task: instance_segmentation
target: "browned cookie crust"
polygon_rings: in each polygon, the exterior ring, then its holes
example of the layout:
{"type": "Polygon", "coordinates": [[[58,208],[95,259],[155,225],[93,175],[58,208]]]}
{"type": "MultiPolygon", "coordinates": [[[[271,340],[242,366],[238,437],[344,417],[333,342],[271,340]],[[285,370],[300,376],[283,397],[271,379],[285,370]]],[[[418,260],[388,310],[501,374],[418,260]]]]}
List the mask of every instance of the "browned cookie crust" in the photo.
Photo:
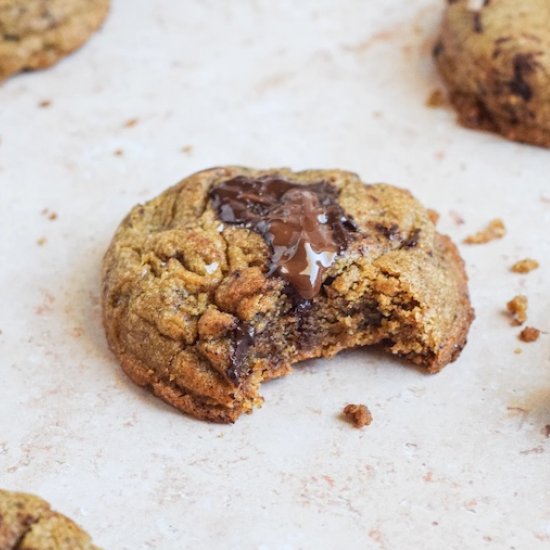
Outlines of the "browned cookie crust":
{"type": "Polygon", "coordinates": [[[47,502],[38,497],[28,494],[11,492],[0,490],[0,550],[100,550],[91,543],[90,537],[77,525],[70,519],[52,510],[47,502]]]}
{"type": "Polygon", "coordinates": [[[497,132],[510,139],[542,146],[550,147],[550,1],[542,0],[448,0],[440,37],[433,50],[438,68],[447,85],[450,98],[458,113],[460,122],[467,127],[497,132]]]}
{"type": "Polygon", "coordinates": [[[0,81],[20,71],[43,68],[50,66],[83,44],[102,23],[108,11],[109,0],[0,0],[0,81]]]}
{"type": "Polygon", "coordinates": [[[437,233],[427,211],[406,191],[385,184],[366,185],[350,172],[313,170],[294,173],[286,169],[259,171],[234,166],[203,171],[189,177],[146,204],[136,206],[119,226],[103,263],[103,314],[108,341],[126,373],[134,380],[180,410],[210,421],[231,422],[260,403],[259,382],[289,373],[295,362],[314,357],[329,357],[348,347],[376,344],[435,373],[460,354],[473,316],[463,263],[450,239],[437,233]],[[337,254],[334,261],[322,271],[319,288],[299,295],[282,268],[273,271],[273,249],[258,229],[221,221],[212,199],[227,182],[239,177],[263,181],[274,176],[310,190],[326,184],[334,194],[337,207],[357,225],[349,237],[349,244],[337,254]]]}

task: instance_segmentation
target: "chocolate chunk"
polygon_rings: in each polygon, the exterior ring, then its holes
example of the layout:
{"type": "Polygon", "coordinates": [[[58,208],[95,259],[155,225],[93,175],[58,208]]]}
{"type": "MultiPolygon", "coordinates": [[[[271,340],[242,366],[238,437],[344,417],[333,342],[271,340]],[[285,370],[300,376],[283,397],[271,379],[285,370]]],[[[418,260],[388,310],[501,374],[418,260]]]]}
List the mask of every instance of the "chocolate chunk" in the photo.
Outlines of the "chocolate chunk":
{"type": "Polygon", "coordinates": [[[517,54],[514,56],[513,63],[514,78],[509,84],[511,92],[515,95],[519,96],[526,102],[531,100],[533,96],[533,91],[530,85],[526,80],[526,76],[531,73],[537,68],[538,64],[534,59],[534,54],[530,53],[528,54],[517,54]]]}
{"type": "Polygon", "coordinates": [[[255,332],[253,327],[242,323],[237,326],[234,330],[234,345],[231,357],[231,366],[227,371],[227,375],[231,382],[238,386],[238,383],[250,373],[244,369],[245,361],[248,350],[253,344],[255,340],[255,332]]]}
{"type": "Polygon", "coordinates": [[[346,214],[337,202],[338,190],[325,181],[304,185],[300,185],[274,175],[255,178],[239,176],[222,183],[211,190],[209,196],[214,208],[223,222],[246,227],[262,235],[272,251],[269,273],[282,276],[302,299],[309,300],[319,293],[325,272],[334,262],[340,253],[348,247],[358,229],[352,218],[346,214]]]}

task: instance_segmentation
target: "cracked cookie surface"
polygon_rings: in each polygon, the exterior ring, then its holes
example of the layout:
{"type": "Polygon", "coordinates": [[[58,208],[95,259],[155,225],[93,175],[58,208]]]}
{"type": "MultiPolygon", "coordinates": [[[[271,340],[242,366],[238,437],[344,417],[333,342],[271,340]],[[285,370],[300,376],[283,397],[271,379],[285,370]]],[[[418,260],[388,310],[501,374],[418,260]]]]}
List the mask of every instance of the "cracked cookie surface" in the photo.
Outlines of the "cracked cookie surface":
{"type": "MultiPolygon", "coordinates": [[[[355,174],[336,170],[292,172],[286,169],[258,171],[240,167],[221,167],[193,174],[148,203],[136,206],[119,226],[103,262],[103,316],[108,341],[126,373],[136,382],[184,412],[210,421],[231,422],[261,403],[260,382],[290,373],[292,364],[313,357],[330,357],[345,348],[376,344],[435,373],[457,357],[465,343],[472,315],[463,263],[449,238],[437,233],[429,213],[407,191],[385,184],[365,185],[355,174]],[[268,226],[257,227],[232,218],[226,203],[217,204],[217,192],[236,180],[265,181],[275,179],[291,183],[290,193],[302,190],[312,193],[330,188],[334,199],[323,199],[339,224],[349,218],[353,220],[352,236],[325,263],[305,292],[297,292],[295,279],[282,269],[273,269],[277,240],[266,238],[268,226]]],[[[265,215],[255,202],[242,211],[255,209],[256,215],[265,215]]],[[[328,216],[318,215],[319,223],[327,223],[328,216]]],[[[272,218],[282,220],[277,210],[272,218]]]]}
{"type": "Polygon", "coordinates": [[[76,524],[68,518],[52,510],[47,502],[37,496],[0,490],[0,549],[5,550],[100,550],[91,543],[90,537],[76,524]]]}
{"type": "Polygon", "coordinates": [[[0,0],[0,81],[18,72],[48,67],[82,45],[101,24],[108,12],[109,0],[0,0]]]}
{"type": "Polygon", "coordinates": [[[460,122],[468,127],[496,132],[512,140],[550,147],[550,3],[546,0],[478,0],[448,0],[439,40],[434,47],[434,54],[439,71],[447,85],[451,101],[458,112],[460,122]]]}

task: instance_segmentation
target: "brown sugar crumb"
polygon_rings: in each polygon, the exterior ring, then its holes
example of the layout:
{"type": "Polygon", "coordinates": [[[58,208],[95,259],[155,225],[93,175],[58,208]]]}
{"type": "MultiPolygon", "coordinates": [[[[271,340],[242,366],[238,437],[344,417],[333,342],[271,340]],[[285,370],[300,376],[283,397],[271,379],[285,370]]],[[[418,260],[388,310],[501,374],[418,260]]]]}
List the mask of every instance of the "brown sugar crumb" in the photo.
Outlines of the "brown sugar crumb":
{"type": "Polygon", "coordinates": [[[41,108],[47,108],[51,106],[52,102],[49,100],[43,100],[38,103],[38,106],[41,108]]]}
{"type": "Polygon", "coordinates": [[[361,428],[367,425],[370,425],[373,419],[372,415],[370,411],[365,405],[361,404],[347,404],[343,410],[343,414],[346,420],[352,424],[356,428],[361,428]]]}
{"type": "Polygon", "coordinates": [[[125,122],[123,126],[125,128],[130,128],[135,126],[139,121],[137,118],[132,118],[125,122]]]}
{"type": "Polygon", "coordinates": [[[191,155],[193,151],[193,146],[191,145],[187,145],[183,147],[182,146],[181,152],[188,155],[191,155]]]}
{"type": "Polygon", "coordinates": [[[117,156],[123,156],[124,152],[122,149],[118,149],[114,151],[114,155],[117,156]]]}
{"type": "Polygon", "coordinates": [[[47,242],[47,238],[45,237],[40,237],[36,242],[38,246],[44,246],[47,242]]]}
{"type": "Polygon", "coordinates": [[[502,220],[497,218],[498,219],[491,220],[487,226],[473,235],[468,236],[464,239],[464,243],[469,244],[484,244],[494,240],[502,238],[506,235],[506,229],[502,220]]]}
{"type": "Polygon", "coordinates": [[[426,101],[426,106],[432,108],[436,108],[444,106],[446,102],[444,92],[440,89],[434,89],[428,97],[426,101]]]}
{"type": "Polygon", "coordinates": [[[514,324],[519,325],[523,324],[527,319],[527,315],[528,301],[526,296],[522,295],[517,295],[511,300],[507,303],[507,310],[513,318],[514,324]]]}
{"type": "Polygon", "coordinates": [[[528,326],[523,329],[518,336],[521,341],[528,343],[538,340],[541,331],[533,327],[528,326]]]}
{"type": "Polygon", "coordinates": [[[512,272],[519,273],[528,273],[533,270],[539,267],[539,262],[533,259],[527,258],[517,262],[510,268],[512,272]]]}

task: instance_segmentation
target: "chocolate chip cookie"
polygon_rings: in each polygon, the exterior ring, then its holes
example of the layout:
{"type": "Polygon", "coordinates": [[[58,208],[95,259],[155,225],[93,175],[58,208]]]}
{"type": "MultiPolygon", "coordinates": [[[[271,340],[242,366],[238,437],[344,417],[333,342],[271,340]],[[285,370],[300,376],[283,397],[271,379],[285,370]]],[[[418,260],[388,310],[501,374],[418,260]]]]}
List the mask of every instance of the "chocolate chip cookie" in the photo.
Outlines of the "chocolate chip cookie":
{"type": "Polygon", "coordinates": [[[53,64],[83,44],[102,23],[108,11],[109,0],[0,0],[0,81],[20,71],[44,68],[53,64]]]}
{"type": "Polygon", "coordinates": [[[134,208],[118,228],[103,262],[103,315],[108,341],[126,373],[139,385],[145,386],[171,405],[198,418],[227,423],[261,403],[260,382],[290,373],[293,364],[311,357],[331,357],[344,348],[375,345],[435,372],[460,355],[473,317],[462,259],[450,239],[437,233],[429,214],[408,191],[384,184],[366,185],[352,172],[312,170],[295,173],[287,169],[261,170],[223,166],[194,174],[147,203],[134,208]]]}
{"type": "Polygon", "coordinates": [[[77,525],[70,519],[52,510],[47,502],[33,495],[21,493],[16,493],[0,490],[0,550],[100,550],[91,543],[90,537],[77,525]]]}
{"type": "Polygon", "coordinates": [[[438,68],[448,87],[450,98],[458,113],[460,122],[468,127],[497,132],[512,140],[550,147],[550,1],[541,0],[448,0],[440,37],[434,48],[434,53],[438,68]]]}

